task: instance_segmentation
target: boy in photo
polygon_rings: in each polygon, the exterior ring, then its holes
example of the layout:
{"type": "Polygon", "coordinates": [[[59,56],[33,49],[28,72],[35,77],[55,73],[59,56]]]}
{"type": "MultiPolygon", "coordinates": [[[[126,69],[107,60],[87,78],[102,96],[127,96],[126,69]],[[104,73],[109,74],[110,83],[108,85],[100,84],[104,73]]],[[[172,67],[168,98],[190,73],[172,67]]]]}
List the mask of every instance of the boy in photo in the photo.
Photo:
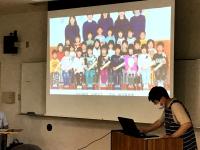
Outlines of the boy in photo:
{"type": "Polygon", "coordinates": [[[105,36],[103,35],[103,31],[102,27],[99,26],[97,29],[97,34],[95,38],[96,39],[98,39],[100,41],[101,45],[105,44],[105,36]]]}
{"type": "Polygon", "coordinates": [[[155,75],[155,83],[157,86],[161,86],[164,87],[164,84],[166,80],[167,76],[167,60],[166,55],[164,51],[164,43],[162,42],[158,42],[156,46],[157,52],[153,57],[153,64],[154,62],[153,68],[155,75]]]}
{"type": "Polygon", "coordinates": [[[134,43],[136,39],[134,36],[134,32],[130,29],[129,28],[127,38],[128,46],[130,44],[134,44],[134,43]]]}

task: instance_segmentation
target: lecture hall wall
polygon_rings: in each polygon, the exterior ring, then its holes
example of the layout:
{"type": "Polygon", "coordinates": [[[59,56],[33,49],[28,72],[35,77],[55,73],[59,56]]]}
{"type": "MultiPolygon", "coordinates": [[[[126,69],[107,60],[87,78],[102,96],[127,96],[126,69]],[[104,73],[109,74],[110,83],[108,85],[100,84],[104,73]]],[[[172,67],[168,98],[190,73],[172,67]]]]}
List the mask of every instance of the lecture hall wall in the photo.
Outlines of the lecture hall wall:
{"type": "MultiPolygon", "coordinates": [[[[9,140],[16,137],[25,143],[30,143],[38,145],[44,150],[76,150],[82,146],[83,146],[95,139],[100,137],[108,132],[112,129],[117,129],[120,127],[118,123],[114,122],[81,119],[34,117],[18,115],[20,108],[19,102],[17,99],[17,95],[20,94],[20,85],[21,71],[20,64],[23,62],[46,61],[46,41],[47,27],[46,29],[47,12],[45,8],[37,11],[36,10],[23,13],[8,14],[0,16],[0,40],[1,42],[4,35],[6,35],[14,29],[18,31],[21,43],[19,54],[15,55],[6,55],[2,53],[3,46],[0,41],[0,60],[1,65],[0,84],[0,92],[5,91],[13,91],[16,93],[16,100],[15,104],[3,104],[0,98],[0,111],[4,111],[6,114],[11,128],[24,128],[23,132],[17,135],[12,135],[9,140]],[[53,125],[53,131],[49,133],[46,129],[46,125],[49,123],[53,125]],[[26,49],[25,44],[26,40],[30,42],[30,47],[26,49]]],[[[190,5],[182,5],[184,0],[176,2],[176,12],[175,57],[179,59],[185,59],[200,58],[200,53],[199,49],[200,45],[199,38],[200,40],[200,31],[198,28],[200,25],[200,11],[199,9],[200,3],[196,1],[190,2],[190,5]]],[[[110,136],[107,137],[96,143],[90,146],[87,150],[110,150],[110,136]]],[[[199,147],[200,147],[200,129],[196,129],[196,133],[199,147]]],[[[175,92],[176,94],[176,89],[180,85],[175,85],[175,92]]],[[[159,129],[158,133],[161,134],[163,131],[159,129]]]]}

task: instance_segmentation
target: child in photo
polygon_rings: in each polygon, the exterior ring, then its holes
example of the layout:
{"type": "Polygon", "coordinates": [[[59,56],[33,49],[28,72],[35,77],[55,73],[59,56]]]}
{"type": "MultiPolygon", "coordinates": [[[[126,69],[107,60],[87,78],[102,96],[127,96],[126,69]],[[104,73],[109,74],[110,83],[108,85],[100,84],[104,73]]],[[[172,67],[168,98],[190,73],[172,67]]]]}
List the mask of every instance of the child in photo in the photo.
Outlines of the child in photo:
{"type": "Polygon", "coordinates": [[[93,87],[93,85],[95,81],[96,70],[97,64],[97,59],[93,54],[93,48],[92,46],[88,46],[87,48],[87,52],[88,54],[86,58],[86,62],[85,75],[86,84],[88,89],[92,89],[93,87]]]}
{"type": "Polygon", "coordinates": [[[164,51],[164,43],[162,42],[158,42],[156,46],[157,52],[153,57],[153,64],[154,62],[153,68],[155,75],[155,84],[158,86],[163,86],[164,88],[164,84],[166,80],[167,76],[167,60],[166,55],[164,51]]]}
{"type": "Polygon", "coordinates": [[[137,63],[138,59],[137,55],[134,55],[134,48],[132,44],[131,43],[128,47],[128,55],[125,55],[124,58],[125,73],[126,79],[126,83],[127,83],[129,88],[132,88],[137,86],[138,82],[137,80],[138,76],[137,71],[138,73],[138,65],[137,63]]]}
{"type": "Polygon", "coordinates": [[[135,40],[134,45],[134,54],[139,55],[137,54],[141,54],[141,44],[139,40],[135,40]]]}
{"type": "Polygon", "coordinates": [[[86,58],[87,56],[87,47],[86,42],[82,42],[81,46],[82,52],[82,57],[86,58]]]}
{"type": "Polygon", "coordinates": [[[125,39],[125,38],[122,31],[118,31],[118,32],[117,36],[118,34],[117,42],[115,43],[122,45],[122,43],[125,39]]]}
{"type": "Polygon", "coordinates": [[[97,34],[95,38],[95,41],[97,38],[100,42],[102,44],[100,45],[105,44],[105,36],[103,35],[103,31],[102,27],[99,26],[97,29],[97,34]]]}
{"type": "Polygon", "coordinates": [[[111,58],[115,53],[114,47],[114,43],[111,39],[108,43],[108,56],[111,58]]]}
{"type": "Polygon", "coordinates": [[[65,46],[63,47],[67,48],[70,48],[71,42],[71,41],[67,39],[65,42],[65,46]]]}
{"type": "Polygon", "coordinates": [[[73,62],[74,73],[76,80],[77,89],[82,89],[82,88],[84,81],[84,73],[85,65],[84,58],[82,56],[82,51],[80,47],[78,48],[77,48],[76,52],[76,56],[73,62]]]}
{"type": "Polygon", "coordinates": [[[73,45],[70,45],[70,49],[69,47],[70,52],[70,56],[72,59],[73,61],[74,59],[76,56],[76,54],[75,49],[73,45]]]}
{"type": "Polygon", "coordinates": [[[129,28],[127,38],[128,46],[130,44],[134,44],[134,43],[136,39],[134,36],[134,32],[130,29],[129,28]]]}
{"type": "Polygon", "coordinates": [[[147,44],[146,35],[146,31],[145,33],[144,31],[140,33],[140,44],[141,46],[145,44],[147,44]]]}
{"type": "Polygon", "coordinates": [[[57,52],[58,50],[57,57],[59,60],[60,62],[61,60],[64,56],[63,49],[64,47],[62,43],[59,43],[57,47],[57,52]]]}
{"type": "Polygon", "coordinates": [[[52,54],[51,52],[52,57],[50,61],[50,70],[51,88],[59,88],[59,78],[60,74],[59,76],[60,68],[60,61],[59,61],[57,53],[58,53],[57,50],[53,49],[55,50],[52,50],[52,54]]]}
{"type": "Polygon", "coordinates": [[[70,52],[69,48],[65,48],[64,50],[64,54],[65,54],[60,63],[62,71],[62,74],[64,85],[63,84],[64,88],[69,88],[69,86],[70,86],[72,82],[73,70],[73,62],[71,57],[70,56],[70,52]]]}
{"type": "Polygon", "coordinates": [[[122,43],[121,48],[122,55],[127,55],[128,51],[128,43],[125,39],[122,43]]]}
{"type": "MultiPolygon", "coordinates": [[[[157,50],[155,48],[155,44],[154,40],[150,39],[147,41],[147,45],[148,53],[150,56],[152,60],[154,56],[157,52],[157,50]]],[[[150,85],[154,85],[155,81],[155,75],[153,69],[153,67],[151,67],[151,72],[150,81],[150,85]]]]}
{"type": "Polygon", "coordinates": [[[124,65],[124,60],[122,56],[120,55],[121,51],[121,47],[118,43],[115,47],[115,53],[111,58],[111,65],[110,65],[112,72],[112,78],[114,79],[112,79],[115,89],[120,89],[120,87],[122,79],[122,68],[124,65]]]}
{"type": "Polygon", "coordinates": [[[80,36],[77,36],[75,39],[75,43],[74,44],[75,50],[80,47],[81,47],[81,40],[80,36]]]}
{"type": "Polygon", "coordinates": [[[155,44],[154,40],[150,39],[147,41],[147,46],[148,52],[152,59],[154,55],[155,54],[157,53],[157,50],[155,48],[155,44]]]}
{"type": "Polygon", "coordinates": [[[113,36],[113,32],[112,28],[109,28],[107,32],[107,35],[105,39],[105,43],[106,41],[107,45],[109,41],[113,41],[115,43],[116,40],[114,34],[113,36]]]}
{"type": "Polygon", "coordinates": [[[139,71],[142,77],[142,81],[143,89],[149,89],[150,81],[151,70],[152,60],[150,56],[147,52],[147,45],[142,45],[141,48],[142,52],[138,57],[138,63],[139,71]]]}
{"type": "Polygon", "coordinates": [[[101,53],[100,46],[100,42],[97,38],[94,42],[93,53],[93,54],[98,60],[98,56],[99,57],[101,53]]]}
{"type": "Polygon", "coordinates": [[[92,32],[89,32],[87,36],[86,44],[87,46],[95,44],[94,43],[92,32]]]}
{"type": "Polygon", "coordinates": [[[108,74],[109,70],[110,60],[107,54],[108,54],[107,47],[108,46],[104,45],[101,48],[101,54],[98,59],[98,63],[99,77],[100,81],[99,79],[100,85],[102,87],[107,87],[108,83],[108,79],[109,75],[108,74]]]}

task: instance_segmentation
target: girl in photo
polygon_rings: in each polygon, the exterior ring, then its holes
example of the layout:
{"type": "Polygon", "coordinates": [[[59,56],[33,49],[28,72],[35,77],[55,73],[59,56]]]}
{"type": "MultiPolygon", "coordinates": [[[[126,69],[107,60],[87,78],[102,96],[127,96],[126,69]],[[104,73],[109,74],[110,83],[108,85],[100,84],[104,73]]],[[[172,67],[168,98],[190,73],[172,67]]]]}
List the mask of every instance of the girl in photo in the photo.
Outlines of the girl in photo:
{"type": "Polygon", "coordinates": [[[78,48],[77,48],[76,52],[76,56],[73,63],[74,73],[76,79],[76,83],[77,89],[82,89],[82,87],[84,83],[84,73],[85,65],[84,58],[82,56],[82,51],[80,47],[78,48]]]}
{"type": "Polygon", "coordinates": [[[86,62],[85,75],[86,84],[88,89],[93,89],[93,85],[95,82],[96,69],[97,65],[97,59],[93,54],[93,49],[92,51],[93,47],[92,46],[88,46],[87,49],[87,54],[88,54],[86,58],[86,62]]]}
{"type": "Polygon", "coordinates": [[[104,44],[101,48],[101,54],[98,59],[98,65],[99,79],[100,87],[106,88],[108,84],[108,76],[109,76],[108,74],[109,70],[110,60],[107,54],[108,53],[107,50],[107,46],[105,45],[104,44]]]}
{"type": "Polygon", "coordinates": [[[105,36],[103,35],[103,31],[102,27],[98,27],[97,30],[97,37],[96,35],[95,40],[98,39],[100,41],[101,45],[105,44],[105,36]]]}
{"type": "Polygon", "coordinates": [[[98,26],[101,26],[103,30],[103,35],[106,36],[108,29],[113,27],[113,19],[111,18],[109,13],[103,13],[98,21],[98,26]]]}
{"type": "Polygon", "coordinates": [[[122,43],[125,39],[123,32],[120,30],[119,29],[117,36],[118,34],[117,38],[118,36],[117,41],[116,43],[120,45],[122,45],[122,43]]]}
{"type": "Polygon", "coordinates": [[[65,41],[68,40],[72,41],[70,42],[75,42],[75,38],[81,35],[79,33],[80,29],[79,31],[79,25],[78,27],[76,19],[74,16],[70,16],[72,17],[69,17],[69,21],[68,24],[65,28],[65,41]]]}
{"type": "Polygon", "coordinates": [[[98,56],[99,57],[101,53],[100,46],[100,42],[97,38],[94,42],[93,54],[98,60],[98,56]]]}
{"type": "Polygon", "coordinates": [[[143,89],[149,89],[150,82],[151,68],[152,64],[152,60],[150,56],[147,52],[147,45],[142,45],[141,48],[142,52],[138,57],[138,63],[139,71],[142,77],[142,81],[143,89]]]}
{"type": "Polygon", "coordinates": [[[122,31],[123,32],[125,39],[127,36],[127,31],[129,27],[129,22],[125,15],[125,12],[119,12],[117,20],[116,19],[114,26],[116,38],[119,31],[122,31]]]}
{"type": "Polygon", "coordinates": [[[69,88],[69,86],[70,86],[72,82],[73,70],[73,62],[71,57],[70,56],[70,52],[69,48],[65,48],[64,50],[64,54],[65,54],[60,63],[62,71],[63,83],[64,83],[63,86],[65,88],[69,88]]]}
{"type": "Polygon", "coordinates": [[[92,32],[89,32],[87,36],[87,38],[86,42],[87,46],[95,44],[94,43],[92,32]]]}

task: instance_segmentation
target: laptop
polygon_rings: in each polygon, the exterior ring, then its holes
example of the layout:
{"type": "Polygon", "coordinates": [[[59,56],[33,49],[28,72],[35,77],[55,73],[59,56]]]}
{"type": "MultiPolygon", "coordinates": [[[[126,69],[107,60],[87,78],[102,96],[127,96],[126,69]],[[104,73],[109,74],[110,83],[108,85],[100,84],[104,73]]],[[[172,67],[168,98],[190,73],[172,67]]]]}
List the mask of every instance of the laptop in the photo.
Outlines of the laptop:
{"type": "Polygon", "coordinates": [[[144,133],[140,132],[140,131],[137,127],[133,119],[121,117],[118,117],[119,123],[120,123],[123,130],[123,133],[127,135],[133,136],[139,138],[145,138],[160,137],[156,135],[149,135],[148,133],[148,135],[144,133]]]}

